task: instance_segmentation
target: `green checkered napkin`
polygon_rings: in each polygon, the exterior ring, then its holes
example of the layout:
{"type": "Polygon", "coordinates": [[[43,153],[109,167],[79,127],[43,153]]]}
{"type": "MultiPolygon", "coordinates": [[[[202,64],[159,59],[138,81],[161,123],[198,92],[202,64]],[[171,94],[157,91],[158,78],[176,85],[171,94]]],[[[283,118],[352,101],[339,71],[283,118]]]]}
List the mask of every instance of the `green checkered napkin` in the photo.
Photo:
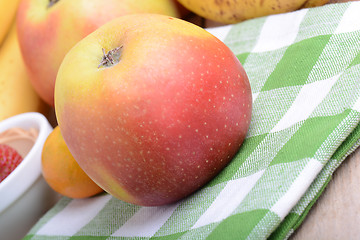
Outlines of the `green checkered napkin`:
{"type": "Polygon", "coordinates": [[[332,5],[250,20],[239,24],[208,29],[226,43],[240,59],[249,77],[253,93],[253,110],[252,121],[247,138],[238,154],[229,165],[212,181],[199,191],[188,198],[175,204],[161,207],[143,207],[131,205],[104,194],[92,198],[77,200],[62,198],[33,228],[25,239],[203,239],[286,239],[298,227],[331,178],[332,174],[345,158],[360,145],[360,62],[360,2],[332,5]]]}

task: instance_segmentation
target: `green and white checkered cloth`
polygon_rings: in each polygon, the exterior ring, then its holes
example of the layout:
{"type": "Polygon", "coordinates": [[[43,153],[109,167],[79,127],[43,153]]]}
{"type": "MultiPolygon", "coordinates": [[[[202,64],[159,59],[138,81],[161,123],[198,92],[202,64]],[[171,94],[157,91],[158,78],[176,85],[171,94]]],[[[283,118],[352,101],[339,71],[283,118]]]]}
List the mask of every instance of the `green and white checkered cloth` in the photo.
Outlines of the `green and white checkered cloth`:
{"type": "Polygon", "coordinates": [[[228,45],[241,61],[249,77],[253,93],[253,110],[252,121],[246,140],[235,158],[217,177],[195,194],[175,204],[159,207],[145,207],[135,206],[118,200],[107,194],[103,194],[87,199],[75,200],[64,198],[41,218],[28,234],[27,239],[176,239],[287,239],[300,224],[331,178],[332,174],[345,158],[360,145],[360,50],[360,2],[327,5],[321,7],[249,20],[238,24],[208,29],[228,45]]]}

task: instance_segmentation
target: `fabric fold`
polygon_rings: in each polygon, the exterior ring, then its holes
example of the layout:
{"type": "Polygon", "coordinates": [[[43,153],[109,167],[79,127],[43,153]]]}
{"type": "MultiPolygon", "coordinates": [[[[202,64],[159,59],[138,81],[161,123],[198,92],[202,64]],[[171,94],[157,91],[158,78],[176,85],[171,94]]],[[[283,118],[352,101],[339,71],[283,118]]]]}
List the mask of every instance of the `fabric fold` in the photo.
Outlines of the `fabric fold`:
{"type": "MultiPolygon", "coordinates": [[[[235,158],[219,175],[200,190],[174,205],[152,208],[131,205],[104,194],[84,200],[76,200],[64,198],[39,221],[24,239],[206,239],[287,239],[301,223],[328,183],[337,167],[360,145],[360,39],[360,2],[335,4],[249,20],[241,23],[208,30],[227,44],[243,65],[248,75],[254,96],[252,121],[246,140],[235,158]],[[80,221],[70,215],[62,220],[69,208],[81,203],[82,209],[94,205],[89,215],[84,214],[80,221]],[[51,223],[62,218],[61,224],[53,225],[53,232],[49,227],[51,223]]],[[[80,210],[73,214],[82,214],[80,210]]]]}

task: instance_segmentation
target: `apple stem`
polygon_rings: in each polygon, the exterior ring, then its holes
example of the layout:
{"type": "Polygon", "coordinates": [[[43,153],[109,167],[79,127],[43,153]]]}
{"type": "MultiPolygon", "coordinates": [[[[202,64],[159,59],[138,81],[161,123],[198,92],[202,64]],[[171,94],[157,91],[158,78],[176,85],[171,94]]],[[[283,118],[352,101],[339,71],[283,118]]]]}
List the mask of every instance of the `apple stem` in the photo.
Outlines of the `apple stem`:
{"type": "Polygon", "coordinates": [[[52,6],[58,2],[60,0],[49,0],[48,8],[52,7],[52,6]]]}
{"type": "Polygon", "coordinates": [[[102,48],[103,54],[102,60],[98,66],[98,68],[103,67],[108,67],[113,66],[113,65],[118,63],[120,58],[120,50],[122,47],[122,46],[111,50],[106,53],[104,48],[102,48]]]}

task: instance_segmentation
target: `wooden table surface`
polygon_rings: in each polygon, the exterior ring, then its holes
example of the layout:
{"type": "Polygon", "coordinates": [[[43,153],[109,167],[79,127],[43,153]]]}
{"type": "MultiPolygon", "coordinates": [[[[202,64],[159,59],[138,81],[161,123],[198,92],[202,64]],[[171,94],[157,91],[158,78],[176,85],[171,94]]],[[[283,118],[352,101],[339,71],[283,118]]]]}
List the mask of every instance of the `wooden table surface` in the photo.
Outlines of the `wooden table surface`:
{"type": "Polygon", "coordinates": [[[329,183],[325,190],[313,207],[298,230],[291,236],[291,240],[309,240],[314,239],[318,240],[323,239],[330,240],[334,239],[355,240],[360,239],[360,148],[359,148],[345,160],[335,172],[332,179],[329,183]]]}

